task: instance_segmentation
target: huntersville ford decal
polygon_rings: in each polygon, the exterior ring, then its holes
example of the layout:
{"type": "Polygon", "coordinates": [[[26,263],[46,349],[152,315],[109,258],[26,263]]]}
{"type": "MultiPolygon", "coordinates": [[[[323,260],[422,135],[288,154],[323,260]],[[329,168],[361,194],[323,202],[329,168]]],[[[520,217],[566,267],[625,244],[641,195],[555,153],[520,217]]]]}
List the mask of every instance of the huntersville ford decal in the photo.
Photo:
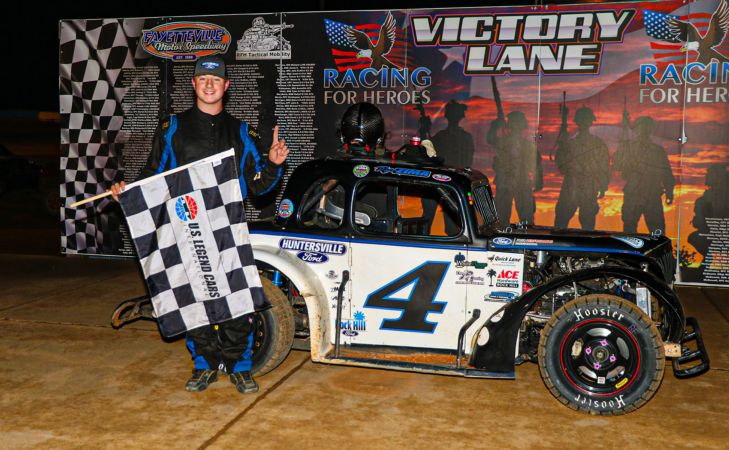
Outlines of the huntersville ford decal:
{"type": "MultiPolygon", "coordinates": [[[[282,238],[279,242],[279,247],[284,250],[291,250],[301,252],[308,252],[312,254],[325,254],[342,255],[346,253],[346,245],[334,242],[327,242],[303,240],[287,238],[282,238]]],[[[324,262],[327,260],[325,259],[317,262],[324,262]]],[[[300,254],[296,255],[301,258],[300,254]]]]}
{"type": "Polygon", "coordinates": [[[226,52],[231,42],[231,35],[226,29],[218,25],[204,22],[173,22],[160,25],[151,29],[143,30],[140,39],[140,44],[145,51],[155,56],[162,58],[183,61],[192,61],[203,56],[226,52]]]}
{"type": "Polygon", "coordinates": [[[323,263],[328,261],[328,257],[324,254],[315,252],[307,252],[303,251],[298,253],[297,252],[297,257],[303,261],[307,263],[323,263]]]}

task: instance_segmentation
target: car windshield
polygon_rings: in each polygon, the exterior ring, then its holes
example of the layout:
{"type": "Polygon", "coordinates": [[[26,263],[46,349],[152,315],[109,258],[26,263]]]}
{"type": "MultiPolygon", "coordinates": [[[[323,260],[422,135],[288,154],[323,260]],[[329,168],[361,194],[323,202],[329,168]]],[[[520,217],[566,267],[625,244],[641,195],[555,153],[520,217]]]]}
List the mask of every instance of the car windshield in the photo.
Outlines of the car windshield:
{"type": "Polygon", "coordinates": [[[487,235],[497,229],[499,225],[495,207],[492,198],[489,186],[487,182],[480,181],[472,185],[472,192],[471,196],[473,200],[473,204],[476,214],[479,235],[487,235]]]}

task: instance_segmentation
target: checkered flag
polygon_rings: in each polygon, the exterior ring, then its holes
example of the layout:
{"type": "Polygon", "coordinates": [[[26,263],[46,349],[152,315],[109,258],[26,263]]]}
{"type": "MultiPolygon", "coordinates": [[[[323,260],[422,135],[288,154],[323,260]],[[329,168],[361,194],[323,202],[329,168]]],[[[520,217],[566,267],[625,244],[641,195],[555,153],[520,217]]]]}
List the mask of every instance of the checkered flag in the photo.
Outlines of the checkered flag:
{"type": "Polygon", "coordinates": [[[252,252],[237,173],[233,149],[219,154],[128,185],[120,200],[146,280],[161,332],[166,338],[192,329],[229,320],[268,307],[252,252]]]}

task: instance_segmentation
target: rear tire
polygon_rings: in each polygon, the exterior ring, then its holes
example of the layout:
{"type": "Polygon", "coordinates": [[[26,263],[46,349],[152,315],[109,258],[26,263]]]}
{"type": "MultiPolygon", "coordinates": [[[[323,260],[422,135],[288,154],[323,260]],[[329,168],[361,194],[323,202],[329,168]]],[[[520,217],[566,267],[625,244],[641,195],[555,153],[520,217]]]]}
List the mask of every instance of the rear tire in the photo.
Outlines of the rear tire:
{"type": "Polygon", "coordinates": [[[539,345],[539,367],[545,385],[560,402],[573,409],[599,415],[619,415],[635,410],[644,404],[655,394],[662,380],[665,366],[665,357],[662,339],[656,326],[637,306],[618,297],[605,294],[594,294],[578,298],[566,304],[554,314],[542,332],[539,345]]]}
{"type": "Polygon", "coordinates": [[[274,369],[281,364],[291,350],[293,342],[295,325],[292,309],[285,294],[279,289],[267,278],[261,276],[261,281],[265,295],[272,307],[264,311],[255,314],[255,320],[253,329],[254,337],[252,352],[252,375],[263,375],[274,369]]]}

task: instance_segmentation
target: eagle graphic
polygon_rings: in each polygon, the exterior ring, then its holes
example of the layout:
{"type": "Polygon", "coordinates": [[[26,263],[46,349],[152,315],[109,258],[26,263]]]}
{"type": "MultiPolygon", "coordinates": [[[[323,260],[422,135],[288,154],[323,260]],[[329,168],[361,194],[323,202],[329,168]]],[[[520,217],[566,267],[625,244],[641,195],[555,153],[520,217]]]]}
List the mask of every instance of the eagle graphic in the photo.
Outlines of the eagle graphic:
{"type": "Polygon", "coordinates": [[[393,67],[398,68],[400,67],[384,57],[392,50],[395,39],[395,20],[389,11],[380,29],[377,45],[373,45],[371,40],[365,33],[353,28],[347,28],[345,32],[349,40],[356,48],[360,50],[357,55],[358,59],[366,57],[371,59],[370,67],[378,70],[384,67],[393,67]]]}
{"type": "Polygon", "coordinates": [[[691,50],[699,52],[697,61],[704,64],[709,64],[713,58],[721,62],[729,62],[729,59],[713,48],[722,43],[729,29],[729,7],[726,0],[722,0],[713,14],[711,18],[709,27],[705,34],[702,36],[697,28],[692,24],[688,22],[679,20],[675,18],[671,18],[666,21],[669,31],[684,43],[681,51],[691,50]]]}

